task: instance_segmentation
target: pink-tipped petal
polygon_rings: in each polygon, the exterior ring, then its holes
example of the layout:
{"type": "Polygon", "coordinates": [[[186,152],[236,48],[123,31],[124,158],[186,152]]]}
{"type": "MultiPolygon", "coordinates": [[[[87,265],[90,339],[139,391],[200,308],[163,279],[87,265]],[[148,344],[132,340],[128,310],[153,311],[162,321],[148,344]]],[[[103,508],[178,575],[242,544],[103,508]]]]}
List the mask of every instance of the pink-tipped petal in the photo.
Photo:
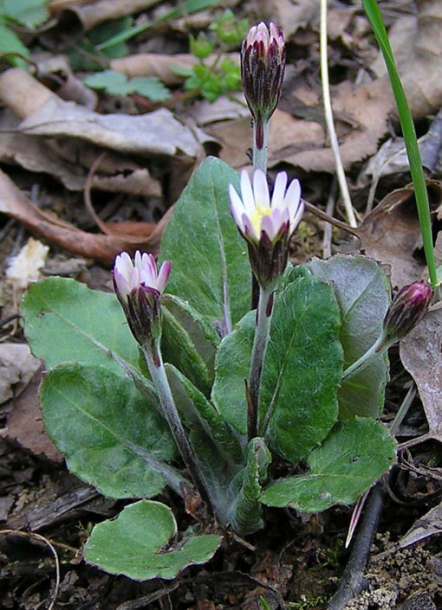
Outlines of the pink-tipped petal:
{"type": "Polygon", "coordinates": [[[170,261],[164,261],[162,265],[158,274],[157,283],[157,288],[160,293],[162,293],[168,281],[171,271],[171,265],[170,261]]]}

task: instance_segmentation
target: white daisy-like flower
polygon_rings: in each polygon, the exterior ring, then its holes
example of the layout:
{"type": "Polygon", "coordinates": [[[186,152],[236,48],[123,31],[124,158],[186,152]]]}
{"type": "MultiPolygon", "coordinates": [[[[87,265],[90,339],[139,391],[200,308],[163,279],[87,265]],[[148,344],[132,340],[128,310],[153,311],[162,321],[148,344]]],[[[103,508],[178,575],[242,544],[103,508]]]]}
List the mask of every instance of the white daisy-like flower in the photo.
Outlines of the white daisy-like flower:
{"type": "Polygon", "coordinates": [[[279,172],[276,178],[272,197],[270,197],[266,176],[262,170],[256,169],[253,175],[253,187],[246,171],[241,173],[241,195],[238,194],[233,185],[229,185],[229,195],[231,203],[231,212],[241,234],[249,241],[259,242],[263,233],[272,243],[282,238],[290,238],[298,226],[304,211],[304,205],[300,197],[301,191],[299,180],[293,180],[287,190],[287,172],[279,172]]]}
{"type": "Polygon", "coordinates": [[[127,301],[127,298],[133,290],[141,286],[155,290],[160,294],[163,292],[169,278],[171,270],[171,265],[169,261],[165,261],[158,272],[156,263],[154,257],[150,254],[145,253],[141,254],[140,251],[136,251],[134,262],[126,251],[116,257],[113,274],[116,290],[120,297],[127,301]]]}

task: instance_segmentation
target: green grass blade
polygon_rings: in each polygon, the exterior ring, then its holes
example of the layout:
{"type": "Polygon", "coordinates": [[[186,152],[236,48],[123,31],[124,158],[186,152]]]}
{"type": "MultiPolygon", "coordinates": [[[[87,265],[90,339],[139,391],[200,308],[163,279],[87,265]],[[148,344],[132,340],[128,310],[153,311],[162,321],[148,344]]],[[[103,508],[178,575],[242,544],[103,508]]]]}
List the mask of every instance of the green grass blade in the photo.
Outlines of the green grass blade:
{"type": "Polygon", "coordinates": [[[427,264],[431,283],[434,288],[438,285],[437,273],[433,245],[430,209],[420,153],[413,121],[411,113],[402,84],[397,71],[394,57],[380,11],[376,0],[361,0],[384,58],[395,98],[410,166],[410,170],[414,186],[418,213],[427,264]]]}

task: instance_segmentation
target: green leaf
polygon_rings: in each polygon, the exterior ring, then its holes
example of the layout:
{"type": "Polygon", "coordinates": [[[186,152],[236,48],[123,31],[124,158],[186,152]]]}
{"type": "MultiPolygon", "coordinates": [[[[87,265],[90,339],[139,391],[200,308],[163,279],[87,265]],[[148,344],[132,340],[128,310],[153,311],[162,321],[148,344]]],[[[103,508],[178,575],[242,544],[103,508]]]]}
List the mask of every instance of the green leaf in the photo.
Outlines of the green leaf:
{"type": "Polygon", "coordinates": [[[260,429],[266,430],[266,422],[269,421],[266,437],[269,446],[283,457],[293,462],[306,457],[309,451],[325,438],[337,419],[338,411],[337,393],[342,373],[342,349],[338,339],[340,313],[333,291],[329,285],[311,276],[297,278],[276,295],[269,342],[265,359],[260,396],[260,429]]]}
{"type": "Polygon", "coordinates": [[[163,102],[171,97],[171,93],[157,77],[134,77],[129,80],[129,83],[132,89],[132,92],[137,93],[146,98],[154,102],[163,102]]]}
{"type": "MultiPolygon", "coordinates": [[[[276,294],[269,341],[263,371],[260,398],[260,432],[267,431],[266,440],[271,448],[286,459],[297,461],[306,456],[315,445],[323,440],[337,419],[337,391],[342,373],[342,354],[338,336],[340,316],[337,304],[330,286],[307,274],[290,282],[285,280],[283,289],[276,294]]],[[[255,324],[255,313],[251,312],[241,320],[234,332],[222,341],[216,359],[216,376],[213,391],[213,401],[226,420],[240,432],[246,435],[247,421],[247,410],[244,382],[248,379],[255,324]]]]}
{"type": "Polygon", "coordinates": [[[120,374],[127,374],[115,358],[119,358],[136,367],[138,360],[138,347],[130,332],[124,315],[115,295],[90,290],[85,286],[71,279],[50,278],[31,285],[22,302],[21,309],[24,329],[34,355],[43,359],[48,369],[62,362],[76,362],[84,364],[100,364],[120,374]]]}
{"type": "MultiPolygon", "coordinates": [[[[177,407],[190,429],[202,428],[208,436],[212,439],[216,446],[217,458],[225,468],[225,464],[234,469],[234,464],[242,463],[243,453],[236,435],[215,408],[193,384],[172,365],[166,364],[168,378],[177,407]]],[[[208,459],[207,455],[204,459],[208,459]]]]}
{"type": "Polygon", "coordinates": [[[25,26],[30,29],[33,29],[45,22],[49,17],[49,12],[46,7],[48,0],[20,0],[18,3],[17,0],[2,0],[0,3],[0,12],[8,19],[25,26]]]}
{"type": "Polygon", "coordinates": [[[110,94],[124,96],[132,92],[132,88],[130,87],[128,79],[124,74],[111,70],[103,70],[105,71],[96,73],[84,78],[84,84],[93,89],[101,90],[101,89],[105,90],[110,94]]]}
{"type": "Polygon", "coordinates": [[[228,184],[232,183],[238,188],[239,178],[236,172],[225,163],[215,158],[208,158],[199,167],[180,198],[162,237],[161,258],[172,262],[172,272],[167,288],[168,292],[177,295],[186,300],[224,335],[246,313],[250,305],[250,296],[251,274],[246,251],[246,244],[239,234],[230,213],[230,204],[228,194],[228,184]]]}
{"type": "Polygon", "coordinates": [[[226,336],[221,343],[216,356],[215,367],[215,380],[212,392],[212,400],[218,410],[229,424],[242,435],[247,435],[247,406],[245,390],[245,381],[249,379],[252,346],[254,337],[256,313],[252,310],[240,320],[233,332],[226,336]]]}
{"type": "MultiPolygon", "coordinates": [[[[28,57],[30,53],[26,46],[22,42],[20,38],[8,27],[4,24],[0,23],[0,54],[17,53],[26,57],[28,57]]],[[[16,65],[19,60],[16,58],[12,58],[12,62],[16,65]]],[[[21,60],[21,65],[23,64],[23,60],[21,60]]]]}
{"type": "Polygon", "coordinates": [[[84,556],[86,561],[112,574],[122,574],[136,580],[147,580],[155,578],[174,579],[180,571],[190,565],[205,563],[211,559],[221,543],[221,537],[214,535],[203,535],[186,537],[178,543],[170,544],[169,542],[177,533],[177,525],[171,510],[166,506],[158,502],[143,500],[125,508],[115,520],[104,521],[95,527],[84,549],[84,556]]]}
{"type": "MultiPolygon", "coordinates": [[[[308,266],[316,277],[331,283],[340,307],[342,320],[340,339],[344,350],[345,370],[371,347],[382,333],[383,320],[389,305],[389,295],[384,278],[377,263],[371,259],[361,256],[350,256],[338,255],[326,261],[314,259],[308,266]]],[[[338,393],[339,407],[339,415],[341,419],[351,418],[357,415],[364,417],[378,417],[383,407],[385,388],[388,377],[388,363],[387,356],[380,355],[373,358],[371,364],[363,371],[343,383],[338,393]]]]}
{"type": "Polygon", "coordinates": [[[231,502],[232,520],[232,525],[234,530],[241,535],[248,535],[254,533],[263,527],[264,523],[262,517],[262,508],[259,501],[263,484],[267,479],[267,471],[271,461],[271,455],[262,438],[256,438],[251,440],[247,448],[247,464],[232,483],[231,489],[233,497],[231,502]]]}
{"type": "Polygon", "coordinates": [[[362,493],[371,487],[394,463],[396,444],[382,424],[370,418],[357,418],[338,423],[321,447],[313,450],[307,461],[311,470],[308,474],[280,480],[269,486],[261,496],[261,501],[266,505],[278,507],[289,506],[297,510],[311,512],[320,512],[337,503],[346,505],[355,502],[362,493]]]}
{"type": "Polygon", "coordinates": [[[75,363],[53,368],[46,376],[42,384],[40,396],[44,421],[48,434],[66,458],[69,469],[81,479],[96,486],[103,494],[113,498],[150,497],[161,492],[168,480],[175,489],[179,488],[179,481],[171,468],[162,462],[172,460],[175,455],[175,446],[166,423],[151,405],[139,393],[130,379],[124,378],[98,366],[82,366],[75,363]]]}
{"type": "Polygon", "coordinates": [[[176,366],[199,389],[207,396],[210,395],[214,377],[214,364],[216,348],[220,341],[219,337],[215,331],[189,303],[173,295],[164,295],[162,299],[163,317],[161,347],[164,360],[176,366]]]}

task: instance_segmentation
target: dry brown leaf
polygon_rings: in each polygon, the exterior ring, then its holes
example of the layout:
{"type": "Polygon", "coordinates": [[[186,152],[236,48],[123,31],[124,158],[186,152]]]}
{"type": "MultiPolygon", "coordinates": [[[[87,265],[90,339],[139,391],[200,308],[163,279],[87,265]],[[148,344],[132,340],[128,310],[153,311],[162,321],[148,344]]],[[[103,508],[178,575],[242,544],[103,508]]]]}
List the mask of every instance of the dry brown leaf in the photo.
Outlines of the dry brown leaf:
{"type": "Polygon", "coordinates": [[[319,19],[319,0],[258,0],[257,4],[261,13],[281,27],[286,38],[290,38],[299,28],[303,28],[319,19]]]}
{"type": "Polygon", "coordinates": [[[136,154],[148,157],[178,157],[183,165],[192,166],[201,151],[201,146],[190,129],[178,121],[171,112],[163,108],[149,114],[135,116],[120,114],[101,115],[74,103],[63,101],[23,70],[14,67],[0,75],[0,100],[16,114],[25,120],[20,125],[20,131],[28,134],[53,137],[69,137],[78,138],[97,145],[128,154],[136,154]]]}
{"type": "MultiPolygon", "coordinates": [[[[64,457],[56,448],[45,433],[38,398],[38,391],[41,380],[42,370],[41,364],[35,359],[37,363],[37,368],[29,379],[27,384],[20,396],[14,402],[14,407],[8,417],[7,426],[0,432],[0,436],[16,444],[38,456],[43,456],[50,460],[60,463],[64,462],[64,457]]],[[[24,345],[19,347],[29,347],[24,345]]]]}
{"type": "Polygon", "coordinates": [[[418,326],[413,329],[400,343],[400,356],[404,366],[412,376],[416,383],[426,416],[430,432],[424,436],[436,439],[442,442],[442,312],[442,305],[439,304],[430,310],[418,326]]]}
{"type": "MultiPolygon", "coordinates": [[[[0,129],[3,133],[0,139],[0,161],[10,164],[14,163],[30,171],[49,174],[58,180],[69,190],[82,191],[84,187],[87,172],[99,154],[99,149],[80,140],[56,140],[48,141],[21,133],[17,129],[19,121],[10,111],[4,110],[0,115],[0,129]]],[[[100,165],[100,172],[94,175],[91,187],[100,190],[161,198],[162,194],[161,184],[151,176],[148,169],[139,165],[125,156],[115,153],[107,153],[105,162],[100,165]]]]}
{"type": "MultiPolygon", "coordinates": [[[[361,246],[367,255],[391,267],[391,282],[393,286],[400,288],[407,284],[420,279],[425,269],[424,261],[416,256],[417,251],[422,248],[421,233],[418,217],[413,187],[410,185],[404,188],[395,190],[386,196],[379,204],[364,220],[357,230],[361,242],[361,246]]],[[[442,183],[435,181],[427,181],[428,192],[432,209],[436,209],[442,201],[442,183]]]]}
{"type": "Polygon", "coordinates": [[[441,534],[442,530],[442,504],[439,504],[426,513],[424,516],[417,520],[406,534],[400,539],[399,544],[400,548],[404,548],[412,544],[414,544],[431,536],[437,534],[441,534]]]}
{"type": "Polygon", "coordinates": [[[0,367],[1,371],[0,380],[0,405],[11,399],[18,396],[30,382],[33,376],[40,367],[40,362],[31,355],[30,349],[27,344],[0,343],[0,367]]]}
{"type": "Polygon", "coordinates": [[[157,4],[159,0],[99,0],[94,3],[90,1],[86,3],[80,2],[51,2],[48,7],[51,12],[57,20],[53,26],[55,20],[51,20],[50,26],[40,37],[48,48],[63,48],[68,46],[86,31],[107,20],[117,19],[143,11],[157,4]]]}
{"type": "MultiPolygon", "coordinates": [[[[143,54],[137,54],[111,60],[110,65],[111,69],[124,74],[129,77],[150,76],[155,76],[162,80],[166,85],[171,86],[183,83],[184,77],[176,74],[173,68],[191,69],[199,60],[192,55],[188,54],[177,54],[173,55],[151,54],[145,53],[143,54]]],[[[239,65],[239,53],[229,53],[224,55],[239,65]]],[[[217,60],[217,56],[213,55],[208,57],[205,61],[207,65],[211,65],[217,60]]]]}
{"type": "MultiPolygon", "coordinates": [[[[442,106],[442,3],[438,0],[420,0],[418,4],[418,14],[417,18],[406,17],[398,21],[390,30],[389,36],[395,56],[398,69],[412,113],[415,118],[423,117],[436,111],[442,106]]],[[[379,76],[385,73],[385,65],[380,57],[373,66],[379,76]]]]}
{"type": "Polygon", "coordinates": [[[136,223],[138,228],[144,231],[143,236],[135,236],[127,233],[121,236],[111,235],[100,235],[84,232],[39,208],[20,191],[7,175],[0,171],[0,212],[17,220],[31,232],[46,239],[50,243],[66,249],[87,258],[94,258],[107,263],[112,263],[116,255],[124,250],[133,253],[135,249],[140,249],[157,254],[159,250],[159,245],[162,232],[172,210],[165,215],[157,225],[146,223],[136,223]]]}

